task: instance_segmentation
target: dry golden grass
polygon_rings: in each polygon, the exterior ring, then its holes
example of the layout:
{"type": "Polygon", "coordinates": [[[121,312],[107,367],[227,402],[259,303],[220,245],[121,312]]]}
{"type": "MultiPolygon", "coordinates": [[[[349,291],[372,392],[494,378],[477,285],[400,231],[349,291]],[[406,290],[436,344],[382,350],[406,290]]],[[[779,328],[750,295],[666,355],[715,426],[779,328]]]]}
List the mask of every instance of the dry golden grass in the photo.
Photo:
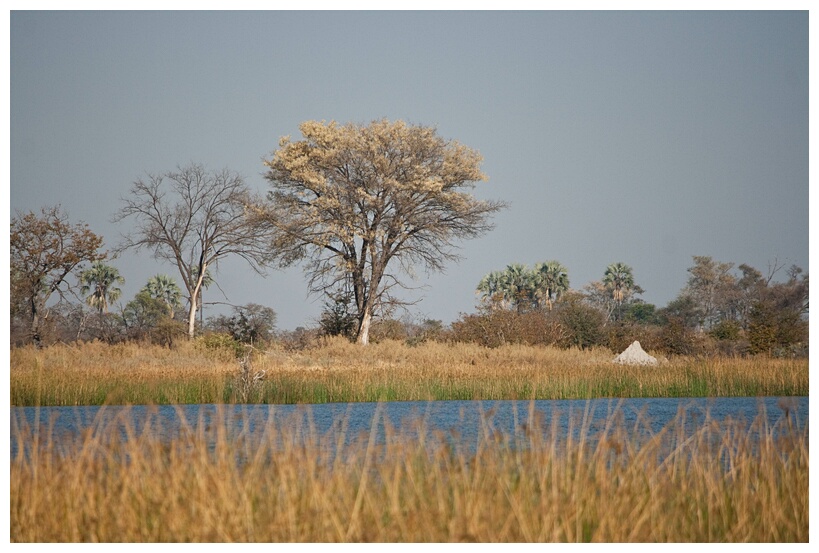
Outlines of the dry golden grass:
{"type": "Polygon", "coordinates": [[[808,436],[806,428],[771,428],[760,418],[750,430],[701,419],[694,434],[683,434],[684,414],[653,436],[622,427],[615,413],[600,430],[581,420],[575,439],[557,431],[556,418],[532,425],[527,433],[513,438],[493,431],[491,417],[485,417],[483,437],[475,451],[445,445],[445,436],[426,433],[409,441],[401,431],[386,427],[386,441],[376,444],[372,433],[338,450],[343,434],[316,435],[303,420],[268,421],[261,434],[226,431],[226,418],[209,426],[192,424],[174,438],[161,438],[155,427],[138,432],[125,420],[126,433],[113,423],[101,424],[81,435],[61,440],[12,421],[12,440],[30,453],[12,458],[10,484],[10,537],[12,542],[464,542],[788,542],[808,541],[808,436]]]}
{"type": "Polygon", "coordinates": [[[177,403],[229,403],[246,397],[249,402],[282,403],[312,403],[393,400],[468,399],[557,399],[607,397],[651,397],[808,395],[808,363],[807,359],[729,358],[700,359],[676,358],[655,367],[629,367],[610,363],[615,355],[604,349],[586,351],[514,345],[491,349],[469,344],[426,343],[412,348],[400,342],[387,342],[361,347],[342,339],[326,340],[322,346],[295,353],[274,350],[254,357],[253,371],[264,371],[264,380],[247,396],[238,393],[236,383],[239,365],[231,352],[205,349],[200,342],[184,343],[174,349],[130,344],[108,346],[103,344],[61,345],[38,350],[33,348],[13,348],[10,357],[11,405],[51,405],[177,403]]]}

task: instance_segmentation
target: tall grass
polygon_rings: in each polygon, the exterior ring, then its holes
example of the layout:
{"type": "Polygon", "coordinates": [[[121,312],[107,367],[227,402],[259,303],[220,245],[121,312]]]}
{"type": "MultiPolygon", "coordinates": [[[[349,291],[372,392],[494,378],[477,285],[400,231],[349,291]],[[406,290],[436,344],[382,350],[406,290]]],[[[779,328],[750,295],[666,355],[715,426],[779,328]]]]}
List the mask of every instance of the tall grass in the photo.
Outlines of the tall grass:
{"type": "Polygon", "coordinates": [[[647,425],[627,427],[615,411],[602,427],[592,426],[586,417],[570,421],[571,432],[559,432],[557,416],[545,421],[529,416],[530,426],[512,436],[495,430],[490,413],[483,416],[479,442],[473,450],[450,436],[424,431],[423,421],[411,432],[374,423],[371,431],[345,444],[345,428],[319,436],[305,417],[268,421],[257,434],[223,416],[207,425],[188,420],[181,432],[169,436],[153,426],[138,431],[128,423],[127,410],[121,419],[99,424],[80,435],[62,438],[12,419],[12,439],[25,454],[12,459],[10,482],[10,537],[12,542],[337,542],[349,541],[394,542],[807,542],[808,538],[808,431],[790,416],[770,427],[763,415],[749,427],[700,419],[694,432],[685,412],[659,432],[650,432],[647,425]]]}
{"type": "Polygon", "coordinates": [[[11,349],[10,386],[12,405],[59,405],[217,403],[246,401],[252,403],[306,403],[454,399],[579,399],[601,397],[692,397],[715,396],[808,395],[808,361],[804,359],[735,358],[675,358],[658,366],[632,367],[610,363],[615,354],[603,349],[584,351],[525,346],[507,346],[491,349],[469,344],[426,343],[413,348],[399,342],[384,342],[364,348],[343,340],[329,340],[319,347],[295,353],[273,351],[253,358],[253,371],[264,371],[264,379],[250,390],[239,388],[240,363],[230,353],[208,350],[193,342],[172,349],[153,346],[87,344],[75,346],[55,346],[41,350],[30,348],[11,349]]]}

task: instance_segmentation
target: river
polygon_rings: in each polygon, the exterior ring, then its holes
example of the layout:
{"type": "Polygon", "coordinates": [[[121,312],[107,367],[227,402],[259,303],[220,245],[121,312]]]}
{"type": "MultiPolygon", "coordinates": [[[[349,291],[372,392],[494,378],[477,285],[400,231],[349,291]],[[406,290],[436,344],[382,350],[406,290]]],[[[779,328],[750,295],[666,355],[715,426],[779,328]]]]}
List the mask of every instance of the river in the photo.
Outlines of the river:
{"type": "Polygon", "coordinates": [[[378,442],[384,442],[387,435],[411,439],[434,434],[445,435],[467,449],[473,449],[481,439],[500,437],[512,443],[535,426],[541,432],[558,432],[564,436],[599,430],[614,419],[620,427],[636,434],[653,434],[673,422],[692,431],[702,426],[706,421],[749,428],[755,421],[774,429],[784,427],[783,420],[789,427],[806,428],[809,418],[808,396],[799,397],[655,398],[577,400],[396,402],[298,405],[173,405],[151,406],[11,407],[11,458],[15,458],[21,446],[38,433],[57,441],[117,425],[138,435],[146,430],[165,439],[183,432],[210,431],[216,420],[232,433],[248,436],[273,428],[278,432],[301,439],[351,444],[370,435],[378,442]]]}

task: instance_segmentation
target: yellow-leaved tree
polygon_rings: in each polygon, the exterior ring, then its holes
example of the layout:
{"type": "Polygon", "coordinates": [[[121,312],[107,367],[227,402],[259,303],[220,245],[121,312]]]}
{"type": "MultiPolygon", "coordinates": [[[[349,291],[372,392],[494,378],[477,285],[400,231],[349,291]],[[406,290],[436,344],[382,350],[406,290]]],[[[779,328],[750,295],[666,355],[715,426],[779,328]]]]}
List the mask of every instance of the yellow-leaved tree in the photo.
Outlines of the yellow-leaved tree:
{"type": "Polygon", "coordinates": [[[441,272],[447,262],[457,260],[455,241],[476,237],[491,229],[490,216],[505,206],[503,202],[476,199],[470,192],[476,182],[488,179],[480,170],[481,154],[465,145],[440,137],[435,128],[381,119],[366,125],[306,121],[300,125],[303,141],[283,137],[271,159],[264,161],[269,170],[265,175],[272,188],[258,214],[279,234],[274,252],[284,266],[304,259],[311,292],[349,292],[358,322],[357,343],[368,344],[371,319],[400,302],[393,291],[407,286],[406,278],[415,276],[415,268],[441,272]]]}

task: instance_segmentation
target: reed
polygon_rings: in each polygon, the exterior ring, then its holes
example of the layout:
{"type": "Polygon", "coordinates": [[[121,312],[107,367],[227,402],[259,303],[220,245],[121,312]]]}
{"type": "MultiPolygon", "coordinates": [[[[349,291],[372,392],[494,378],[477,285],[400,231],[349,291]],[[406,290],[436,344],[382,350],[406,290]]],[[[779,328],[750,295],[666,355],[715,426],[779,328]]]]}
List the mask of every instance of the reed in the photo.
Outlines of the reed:
{"type": "Polygon", "coordinates": [[[626,428],[616,410],[602,427],[592,426],[587,416],[569,419],[570,432],[558,431],[559,416],[527,419],[532,423],[513,436],[496,431],[490,412],[481,417],[480,439],[473,449],[451,436],[424,431],[423,419],[413,428],[393,428],[375,419],[370,433],[345,441],[345,427],[321,436],[316,432],[306,411],[282,420],[272,417],[255,433],[224,415],[208,425],[187,420],[180,431],[168,436],[155,427],[133,428],[125,410],[121,419],[103,422],[78,435],[61,438],[12,418],[12,440],[24,454],[12,458],[10,470],[10,541],[15,542],[740,542],[808,542],[808,430],[791,416],[771,427],[762,416],[749,427],[699,419],[694,432],[684,410],[665,428],[651,433],[647,425],[626,428]]]}
{"type": "Polygon", "coordinates": [[[45,405],[158,404],[247,402],[252,403],[301,403],[465,399],[584,399],[600,397],[698,397],[709,396],[808,395],[808,363],[807,359],[735,358],[675,358],[655,367],[630,367],[610,363],[615,354],[603,349],[585,351],[513,345],[490,349],[470,344],[429,343],[411,347],[399,342],[384,342],[364,348],[340,339],[328,340],[318,347],[295,353],[274,350],[252,358],[253,370],[264,371],[264,378],[250,389],[239,389],[240,363],[229,353],[208,350],[193,342],[171,349],[154,346],[88,344],[55,346],[43,349],[15,348],[10,353],[10,393],[12,406],[45,405]]]}

